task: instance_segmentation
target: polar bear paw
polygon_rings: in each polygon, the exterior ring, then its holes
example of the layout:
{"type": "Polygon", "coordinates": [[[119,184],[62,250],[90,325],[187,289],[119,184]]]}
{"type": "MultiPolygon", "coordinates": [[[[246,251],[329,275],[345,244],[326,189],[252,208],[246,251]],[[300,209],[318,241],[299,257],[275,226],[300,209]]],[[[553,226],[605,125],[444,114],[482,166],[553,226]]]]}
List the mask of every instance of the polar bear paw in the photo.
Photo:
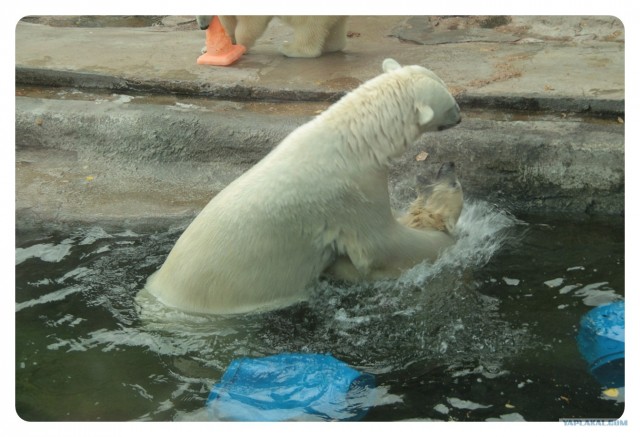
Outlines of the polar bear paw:
{"type": "Polygon", "coordinates": [[[282,45],[281,49],[281,53],[288,57],[299,58],[313,58],[318,57],[322,54],[322,50],[320,46],[314,47],[301,47],[292,42],[287,42],[282,45]]]}

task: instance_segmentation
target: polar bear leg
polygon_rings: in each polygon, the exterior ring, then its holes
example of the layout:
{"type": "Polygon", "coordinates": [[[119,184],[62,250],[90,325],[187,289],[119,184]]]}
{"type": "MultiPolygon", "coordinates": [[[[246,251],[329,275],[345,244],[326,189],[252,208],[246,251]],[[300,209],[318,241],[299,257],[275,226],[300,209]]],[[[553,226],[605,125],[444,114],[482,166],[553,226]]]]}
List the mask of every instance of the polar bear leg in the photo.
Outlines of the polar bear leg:
{"type": "MultiPolygon", "coordinates": [[[[323,276],[349,282],[359,282],[365,279],[365,275],[356,269],[354,265],[351,261],[348,256],[341,255],[323,272],[323,276]]],[[[374,280],[379,278],[370,278],[374,280]]]]}
{"type": "Polygon", "coordinates": [[[281,51],[285,56],[292,57],[302,57],[311,58],[320,56],[328,33],[327,17],[310,16],[308,17],[290,17],[286,18],[282,17],[282,20],[286,22],[294,28],[293,41],[283,44],[281,51]]]}
{"type": "Polygon", "coordinates": [[[264,33],[272,17],[270,16],[239,16],[236,18],[237,22],[235,28],[235,37],[236,43],[242,45],[248,49],[252,47],[257,39],[264,33]]]}
{"type": "Polygon", "coordinates": [[[346,17],[339,17],[336,22],[329,30],[324,44],[323,51],[325,53],[340,51],[344,49],[347,41],[346,36],[346,25],[347,21],[346,17]]]}
{"type": "Polygon", "coordinates": [[[454,243],[453,238],[447,234],[436,230],[418,230],[404,226],[396,222],[387,234],[382,237],[381,241],[385,245],[378,246],[369,276],[375,278],[387,277],[391,278],[398,277],[401,273],[425,260],[432,262],[436,260],[443,250],[454,243]]]}
{"type": "Polygon", "coordinates": [[[376,236],[376,240],[366,252],[358,251],[359,248],[346,248],[347,254],[341,255],[325,270],[324,274],[332,278],[353,282],[364,280],[375,280],[397,278],[403,272],[425,260],[432,262],[436,260],[443,250],[454,243],[453,238],[447,234],[436,230],[421,230],[410,228],[395,222],[384,231],[380,231],[376,236]]]}
{"type": "Polygon", "coordinates": [[[443,232],[432,230],[417,230],[398,224],[387,234],[378,237],[387,244],[377,247],[376,256],[367,267],[355,267],[358,263],[347,255],[340,255],[323,273],[328,277],[350,282],[357,282],[365,280],[395,279],[405,271],[425,260],[433,262],[445,248],[453,245],[454,241],[452,237],[443,232]]]}
{"type": "Polygon", "coordinates": [[[231,39],[233,44],[236,44],[236,39],[235,34],[238,21],[236,16],[219,16],[220,23],[221,23],[226,33],[231,39]]]}

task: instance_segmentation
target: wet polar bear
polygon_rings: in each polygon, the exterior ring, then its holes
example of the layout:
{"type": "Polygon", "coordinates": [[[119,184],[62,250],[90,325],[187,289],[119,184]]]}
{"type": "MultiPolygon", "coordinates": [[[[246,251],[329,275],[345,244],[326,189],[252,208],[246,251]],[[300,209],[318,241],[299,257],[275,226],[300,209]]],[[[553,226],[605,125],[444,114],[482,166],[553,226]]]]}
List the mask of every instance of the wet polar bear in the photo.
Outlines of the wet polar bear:
{"type": "MultiPolygon", "coordinates": [[[[293,28],[293,41],[283,44],[280,50],[287,57],[304,57],[313,58],[325,53],[340,51],[344,49],[347,41],[346,32],[347,17],[343,16],[278,16],[277,18],[293,28]]],[[[226,32],[234,43],[244,45],[248,50],[254,45],[256,41],[265,31],[273,16],[219,16],[220,21],[226,32]]],[[[199,27],[204,30],[209,26],[212,16],[196,16],[199,27]]]]}
{"type": "MultiPolygon", "coordinates": [[[[454,162],[447,162],[441,165],[434,183],[427,185],[419,176],[418,196],[411,204],[406,214],[397,218],[398,222],[411,228],[429,231],[435,230],[452,235],[463,208],[463,191],[455,170],[454,162]]],[[[357,270],[347,255],[339,255],[335,262],[331,264],[324,274],[326,276],[350,282],[359,282],[365,280],[375,280],[397,278],[402,272],[406,266],[396,266],[392,263],[363,271],[357,270]]],[[[452,236],[449,244],[453,243],[452,236]]],[[[434,258],[428,258],[431,262],[434,258]]],[[[442,244],[442,248],[447,246],[442,244]]]]}
{"type": "Polygon", "coordinates": [[[225,314],[274,309],[308,299],[310,285],[340,257],[345,257],[362,276],[380,270],[401,272],[427,259],[434,260],[443,248],[452,244],[453,240],[446,232],[435,230],[420,230],[399,223],[393,216],[388,189],[388,166],[425,132],[442,130],[460,123],[459,107],[441,79],[422,66],[401,66],[390,58],[383,62],[384,73],[364,83],[311,121],[296,129],[258,163],[215,196],[181,235],[160,269],[149,278],[145,288],[166,305],[190,312],[225,314]]]}

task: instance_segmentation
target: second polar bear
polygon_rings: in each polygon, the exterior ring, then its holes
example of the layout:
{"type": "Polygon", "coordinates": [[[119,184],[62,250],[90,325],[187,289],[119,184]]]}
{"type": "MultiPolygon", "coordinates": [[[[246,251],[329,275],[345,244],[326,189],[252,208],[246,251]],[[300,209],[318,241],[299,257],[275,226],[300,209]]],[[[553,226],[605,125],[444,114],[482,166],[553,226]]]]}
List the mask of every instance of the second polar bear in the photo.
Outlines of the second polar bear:
{"type": "Polygon", "coordinates": [[[392,214],[388,188],[388,168],[392,159],[398,157],[425,132],[442,130],[457,125],[461,120],[459,108],[443,81],[431,71],[421,66],[401,66],[393,59],[383,61],[384,73],[364,83],[314,119],[296,129],[258,163],[216,195],[187,228],[178,240],[160,269],[149,278],[146,289],[165,304],[185,311],[222,314],[274,309],[305,300],[309,297],[309,288],[329,266],[341,257],[346,257],[356,270],[366,277],[368,272],[384,269],[400,271],[410,268],[426,259],[432,260],[454,241],[447,233],[435,229],[419,230],[399,223],[392,214]]]}
{"type": "MultiPolygon", "coordinates": [[[[447,162],[441,165],[434,183],[425,186],[425,182],[419,179],[418,196],[411,204],[406,214],[397,218],[398,222],[411,228],[422,230],[435,230],[452,235],[463,208],[463,194],[462,187],[456,175],[454,162],[447,162]]],[[[396,268],[391,265],[383,265],[367,271],[358,271],[348,257],[343,255],[338,257],[334,263],[323,273],[326,277],[352,282],[357,282],[365,280],[376,280],[396,278],[405,270],[396,268]]],[[[452,236],[449,244],[454,244],[452,236]]]]}
{"type": "MultiPolygon", "coordinates": [[[[311,58],[320,56],[321,54],[343,50],[346,45],[346,27],[347,17],[343,16],[278,16],[277,18],[292,27],[294,31],[293,41],[283,44],[280,50],[284,55],[290,57],[306,57],[311,58]]],[[[219,16],[220,21],[226,32],[235,44],[240,44],[249,49],[254,45],[256,41],[265,31],[273,16],[219,16]]],[[[213,16],[196,16],[199,27],[204,30],[208,28],[213,16]]]]}

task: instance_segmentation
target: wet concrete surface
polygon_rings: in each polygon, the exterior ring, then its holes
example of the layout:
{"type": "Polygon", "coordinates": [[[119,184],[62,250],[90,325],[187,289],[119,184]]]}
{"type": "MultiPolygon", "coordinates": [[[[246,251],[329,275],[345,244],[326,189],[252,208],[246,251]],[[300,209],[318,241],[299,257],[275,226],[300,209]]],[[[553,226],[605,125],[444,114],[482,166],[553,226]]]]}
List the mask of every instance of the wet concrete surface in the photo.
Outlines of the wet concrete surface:
{"type": "Polygon", "coordinates": [[[109,21],[61,17],[32,17],[16,26],[16,210],[26,220],[139,220],[195,215],[213,195],[272,149],[282,138],[358,85],[380,73],[381,60],[390,56],[405,64],[419,64],[431,68],[447,82],[463,110],[463,124],[446,132],[425,135],[393,166],[390,186],[396,206],[401,208],[412,197],[416,174],[424,169],[414,158],[421,151],[428,152],[428,171],[433,173],[442,160],[455,160],[467,195],[493,202],[517,213],[559,211],[575,214],[621,214],[624,210],[624,28],[614,17],[351,17],[348,27],[349,39],[346,51],[313,59],[290,59],[278,53],[278,45],[292,33],[275,20],[258,44],[229,68],[196,65],[205,34],[196,28],[194,17],[152,17],[147,20],[111,17],[109,21]]]}

